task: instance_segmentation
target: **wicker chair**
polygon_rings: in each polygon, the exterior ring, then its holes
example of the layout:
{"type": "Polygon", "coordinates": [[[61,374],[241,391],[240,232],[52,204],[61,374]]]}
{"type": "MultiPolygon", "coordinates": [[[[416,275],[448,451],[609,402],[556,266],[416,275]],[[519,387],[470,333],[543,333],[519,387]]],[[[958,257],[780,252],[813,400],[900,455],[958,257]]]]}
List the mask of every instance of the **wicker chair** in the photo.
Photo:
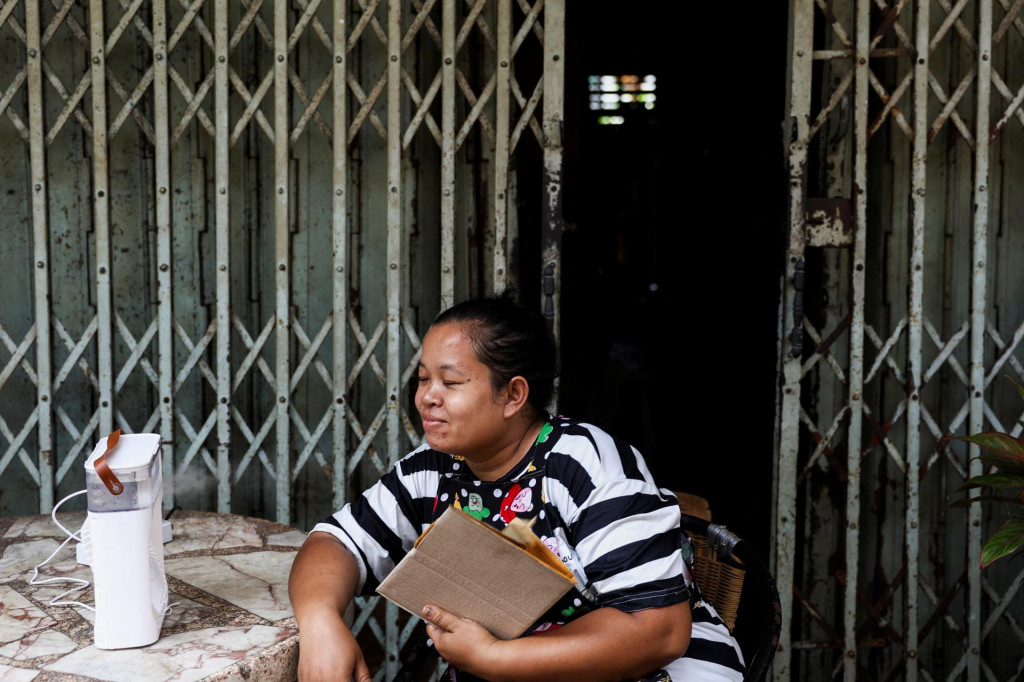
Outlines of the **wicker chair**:
{"type": "Polygon", "coordinates": [[[699,496],[677,492],[681,511],[681,527],[690,536],[695,552],[694,578],[703,596],[715,609],[739,642],[747,665],[744,680],[760,682],[766,678],[776,650],[781,630],[781,606],[775,580],[765,564],[752,548],[738,536],[722,526],[711,523],[711,511],[706,499],[699,496]]]}

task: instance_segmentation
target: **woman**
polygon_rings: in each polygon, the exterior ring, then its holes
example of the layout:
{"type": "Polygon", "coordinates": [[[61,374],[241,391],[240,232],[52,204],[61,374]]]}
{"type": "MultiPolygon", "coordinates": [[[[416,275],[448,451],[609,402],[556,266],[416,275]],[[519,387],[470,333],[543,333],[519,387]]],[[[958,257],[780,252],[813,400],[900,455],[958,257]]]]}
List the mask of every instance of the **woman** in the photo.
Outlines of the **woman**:
{"type": "MultiPolygon", "coordinates": [[[[514,516],[535,521],[533,530],[573,571],[580,583],[519,638],[500,641],[476,623],[429,605],[423,610],[429,636],[449,667],[447,679],[527,682],[531,680],[741,680],[741,656],[737,644],[692,583],[687,563],[693,552],[680,528],[676,496],[657,487],[640,453],[594,426],[547,414],[556,374],[555,346],[543,319],[506,296],[465,301],[439,314],[423,340],[415,402],[427,440],[355,501],[315,526],[300,550],[292,568],[289,589],[300,634],[299,680],[371,680],[371,676],[355,639],[342,618],[354,595],[370,593],[411,548],[419,534],[451,504],[500,529],[514,516]]],[[[466,553],[467,570],[472,570],[472,554],[466,553]]]]}

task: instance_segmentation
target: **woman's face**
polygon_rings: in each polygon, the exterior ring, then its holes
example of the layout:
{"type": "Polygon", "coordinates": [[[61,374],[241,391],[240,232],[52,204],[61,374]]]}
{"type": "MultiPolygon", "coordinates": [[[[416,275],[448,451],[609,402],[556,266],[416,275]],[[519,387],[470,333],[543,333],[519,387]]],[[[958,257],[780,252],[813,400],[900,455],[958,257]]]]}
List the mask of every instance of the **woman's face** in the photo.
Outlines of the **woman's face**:
{"type": "Polygon", "coordinates": [[[491,384],[491,370],[478,360],[462,327],[455,322],[432,327],[424,338],[418,372],[418,385],[415,401],[429,445],[437,450],[479,461],[488,459],[506,438],[505,404],[501,392],[496,395],[491,384]]]}

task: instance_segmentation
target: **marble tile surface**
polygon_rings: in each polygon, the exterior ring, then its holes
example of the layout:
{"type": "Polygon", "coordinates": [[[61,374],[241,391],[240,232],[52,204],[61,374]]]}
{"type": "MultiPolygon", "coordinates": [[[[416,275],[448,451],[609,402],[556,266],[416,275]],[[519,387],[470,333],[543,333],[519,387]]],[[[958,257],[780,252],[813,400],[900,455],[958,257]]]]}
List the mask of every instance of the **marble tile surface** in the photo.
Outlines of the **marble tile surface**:
{"type": "MultiPolygon", "coordinates": [[[[59,578],[93,579],[91,568],[77,563],[73,541],[38,570],[37,584],[33,584],[33,568],[46,560],[67,536],[47,515],[0,519],[0,682],[38,679],[53,682],[108,680],[147,682],[206,680],[213,682],[295,682],[298,638],[287,590],[287,579],[296,551],[306,537],[303,531],[260,519],[200,512],[177,511],[172,517],[173,538],[164,548],[171,607],[163,622],[160,639],[147,647],[110,651],[93,647],[93,613],[81,607],[52,605],[48,602],[75,585],[59,578]]],[[[68,530],[77,531],[85,517],[85,512],[57,515],[68,530]]],[[[92,586],[63,598],[94,604],[92,586]]]]}
{"type": "Polygon", "coordinates": [[[18,668],[0,664],[0,682],[29,682],[39,676],[39,671],[31,669],[18,668]]]}
{"type": "Polygon", "coordinates": [[[43,629],[50,628],[57,622],[11,587],[4,585],[0,585],[0,643],[6,643],[14,641],[43,629]]]}
{"type": "Polygon", "coordinates": [[[167,574],[208,592],[271,621],[275,621],[293,615],[287,591],[287,581],[281,578],[289,573],[294,553],[268,552],[254,553],[204,557],[189,557],[177,559],[165,559],[165,569],[167,574]]]}
{"type": "Polygon", "coordinates": [[[294,634],[292,629],[256,625],[242,628],[205,628],[163,637],[148,647],[110,651],[100,650],[90,645],[47,665],[42,670],[80,675],[113,682],[137,682],[141,680],[164,680],[182,682],[201,680],[211,674],[285,640],[294,634]]]}

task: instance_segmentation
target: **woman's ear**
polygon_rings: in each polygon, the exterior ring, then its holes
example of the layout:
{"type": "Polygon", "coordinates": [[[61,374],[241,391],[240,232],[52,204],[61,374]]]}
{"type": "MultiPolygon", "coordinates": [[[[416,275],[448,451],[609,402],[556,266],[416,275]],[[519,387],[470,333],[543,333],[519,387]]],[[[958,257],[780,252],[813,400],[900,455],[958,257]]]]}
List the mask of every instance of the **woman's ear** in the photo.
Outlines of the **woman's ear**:
{"type": "Polygon", "coordinates": [[[529,394],[529,385],[525,378],[521,376],[515,376],[510,381],[505,390],[505,417],[511,417],[520,412],[526,407],[529,394]]]}

